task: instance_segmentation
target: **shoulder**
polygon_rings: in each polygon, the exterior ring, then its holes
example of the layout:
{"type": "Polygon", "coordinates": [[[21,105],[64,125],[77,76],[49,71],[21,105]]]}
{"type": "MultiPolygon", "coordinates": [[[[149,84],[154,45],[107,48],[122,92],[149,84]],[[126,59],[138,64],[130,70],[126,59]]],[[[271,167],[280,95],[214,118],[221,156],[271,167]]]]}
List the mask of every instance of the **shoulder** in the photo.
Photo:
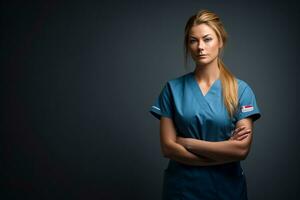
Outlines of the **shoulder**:
{"type": "Polygon", "coordinates": [[[167,85],[172,88],[175,88],[183,85],[187,79],[188,79],[192,72],[187,72],[189,73],[186,73],[182,75],[172,78],[168,80],[167,79],[166,85],[167,85]]]}
{"type": "Polygon", "coordinates": [[[243,89],[249,86],[247,82],[241,79],[237,78],[236,78],[238,86],[239,89],[243,89]]]}
{"type": "Polygon", "coordinates": [[[240,94],[241,93],[245,90],[247,89],[251,89],[250,85],[244,80],[237,78],[236,78],[238,86],[238,90],[240,94]]]}
{"type": "Polygon", "coordinates": [[[245,81],[241,79],[237,78],[235,79],[237,79],[238,89],[238,95],[239,97],[244,96],[247,94],[252,95],[254,95],[254,93],[250,85],[245,81]]]}
{"type": "Polygon", "coordinates": [[[167,80],[164,84],[162,88],[162,93],[168,93],[168,95],[175,96],[177,96],[181,94],[184,90],[185,83],[186,83],[188,79],[191,74],[191,72],[190,72],[182,75],[171,78],[167,80]]]}

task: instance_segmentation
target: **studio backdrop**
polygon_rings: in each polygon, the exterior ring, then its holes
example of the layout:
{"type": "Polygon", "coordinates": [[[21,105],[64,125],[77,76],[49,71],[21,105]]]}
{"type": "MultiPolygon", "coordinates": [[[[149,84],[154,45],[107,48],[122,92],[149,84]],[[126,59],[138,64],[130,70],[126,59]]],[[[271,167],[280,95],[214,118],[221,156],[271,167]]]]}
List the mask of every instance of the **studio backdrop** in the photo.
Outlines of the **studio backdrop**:
{"type": "Polygon", "coordinates": [[[219,15],[229,36],[222,60],[231,72],[248,83],[254,90],[263,116],[254,126],[254,135],[250,153],[242,165],[247,176],[248,192],[249,199],[261,200],[270,199],[299,199],[299,131],[297,126],[299,121],[299,55],[299,4],[286,1],[280,3],[268,2],[212,1],[115,1],[73,2],[47,0],[34,3],[23,1],[5,1],[1,3],[1,102],[0,163],[1,199],[123,199],[140,199],[147,200],[160,199],[162,188],[162,174],[168,160],[162,156],[159,138],[159,121],[151,116],[149,110],[165,82],[193,70],[194,66],[192,62],[188,62],[188,69],[184,68],[183,51],[184,26],[188,18],[199,10],[204,9],[211,10],[219,15]]]}

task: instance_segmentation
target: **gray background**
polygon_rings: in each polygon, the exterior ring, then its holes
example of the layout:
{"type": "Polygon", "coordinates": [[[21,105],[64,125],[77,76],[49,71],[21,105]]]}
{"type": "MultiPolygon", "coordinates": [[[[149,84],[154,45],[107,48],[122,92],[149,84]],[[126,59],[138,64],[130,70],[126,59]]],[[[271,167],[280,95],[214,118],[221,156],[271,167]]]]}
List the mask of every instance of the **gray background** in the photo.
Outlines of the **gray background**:
{"type": "Polygon", "coordinates": [[[242,162],[247,179],[249,199],[299,199],[299,130],[297,126],[299,121],[299,85],[298,80],[299,66],[299,6],[290,0],[279,3],[270,2],[208,1],[107,1],[84,3],[70,3],[49,0],[31,4],[26,1],[7,1],[1,3],[1,112],[2,116],[1,125],[0,151],[2,199],[160,199],[162,180],[162,172],[168,161],[161,155],[159,141],[159,122],[148,111],[166,81],[184,74],[194,69],[193,63],[189,63],[189,70],[185,71],[183,64],[183,30],[188,17],[201,9],[210,9],[220,16],[229,35],[228,44],[224,53],[224,61],[228,68],[239,78],[247,82],[255,93],[263,117],[255,123],[254,136],[251,152],[246,161],[242,162]]]}

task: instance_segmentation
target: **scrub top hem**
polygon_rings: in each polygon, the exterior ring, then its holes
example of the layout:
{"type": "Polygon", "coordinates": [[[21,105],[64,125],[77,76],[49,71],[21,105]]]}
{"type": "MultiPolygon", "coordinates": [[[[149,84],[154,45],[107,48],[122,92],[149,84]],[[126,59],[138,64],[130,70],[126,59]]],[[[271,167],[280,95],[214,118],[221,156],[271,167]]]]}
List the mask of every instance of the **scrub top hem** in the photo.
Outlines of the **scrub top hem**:
{"type": "Polygon", "coordinates": [[[155,108],[154,107],[150,107],[152,108],[148,111],[157,119],[159,120],[162,118],[160,117],[165,117],[172,118],[172,115],[167,113],[163,113],[155,108]]]}

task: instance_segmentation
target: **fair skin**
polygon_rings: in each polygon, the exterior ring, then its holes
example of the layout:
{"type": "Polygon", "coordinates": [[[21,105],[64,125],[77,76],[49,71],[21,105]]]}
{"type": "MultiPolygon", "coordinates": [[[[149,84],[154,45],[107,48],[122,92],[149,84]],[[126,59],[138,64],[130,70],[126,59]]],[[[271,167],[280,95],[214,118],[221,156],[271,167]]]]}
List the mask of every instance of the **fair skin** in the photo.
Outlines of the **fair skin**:
{"type": "Polygon", "coordinates": [[[218,60],[219,48],[222,48],[222,42],[219,42],[216,34],[213,29],[208,26],[204,24],[194,26],[190,29],[189,40],[189,45],[188,47],[192,57],[196,64],[195,71],[195,75],[203,95],[205,95],[215,80],[219,78],[220,71],[218,67],[218,60]],[[199,54],[203,54],[206,56],[199,56],[199,54]]]}
{"type": "MultiPolygon", "coordinates": [[[[233,136],[227,141],[212,142],[190,138],[179,137],[171,118],[161,117],[160,124],[160,137],[162,153],[166,157],[188,165],[203,166],[222,164],[245,159],[249,153],[252,140],[252,134],[253,122],[251,118],[247,118],[237,121],[233,136]]],[[[205,24],[201,24],[192,27],[189,36],[189,50],[196,65],[195,72],[195,77],[204,96],[206,95],[214,81],[218,79],[220,73],[217,62],[219,52],[219,48],[222,48],[222,41],[219,41],[214,30],[205,24]],[[203,54],[206,56],[199,56],[199,54],[203,54]]]]}

